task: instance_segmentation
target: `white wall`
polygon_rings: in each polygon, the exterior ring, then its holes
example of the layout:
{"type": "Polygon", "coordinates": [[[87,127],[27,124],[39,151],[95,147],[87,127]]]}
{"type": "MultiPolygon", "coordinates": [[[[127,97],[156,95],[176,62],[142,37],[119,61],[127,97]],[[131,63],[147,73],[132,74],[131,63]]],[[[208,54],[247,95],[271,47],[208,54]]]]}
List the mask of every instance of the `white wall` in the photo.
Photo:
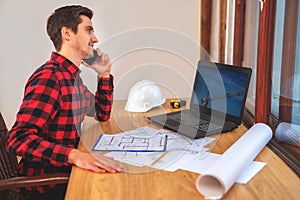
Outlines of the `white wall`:
{"type": "MultiPolygon", "coordinates": [[[[18,0],[0,0],[0,22],[1,26],[0,39],[0,110],[6,121],[8,128],[12,126],[22,98],[25,83],[33,71],[47,60],[54,49],[51,42],[46,33],[46,22],[49,15],[58,7],[68,4],[81,4],[91,8],[95,14],[93,20],[96,33],[100,42],[99,47],[111,56],[113,63],[112,73],[115,77],[115,99],[126,99],[128,91],[137,80],[147,79],[157,82],[166,97],[186,97],[190,95],[190,88],[193,81],[194,71],[199,56],[199,4],[198,0],[126,0],[122,1],[102,0],[71,1],[63,0],[53,0],[49,1],[31,0],[22,1],[18,0]]],[[[93,90],[96,83],[96,77],[93,72],[81,66],[86,84],[93,90]]]]}

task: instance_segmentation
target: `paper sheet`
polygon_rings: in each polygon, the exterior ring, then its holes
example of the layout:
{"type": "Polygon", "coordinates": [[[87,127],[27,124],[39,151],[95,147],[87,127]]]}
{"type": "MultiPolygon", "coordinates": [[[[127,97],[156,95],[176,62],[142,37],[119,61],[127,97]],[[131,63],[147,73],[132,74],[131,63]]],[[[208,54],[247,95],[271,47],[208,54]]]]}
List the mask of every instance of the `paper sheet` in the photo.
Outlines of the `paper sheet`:
{"type": "Polygon", "coordinates": [[[272,137],[272,131],[270,127],[262,123],[258,123],[253,126],[237,141],[218,159],[214,162],[210,168],[197,178],[196,185],[198,190],[205,198],[210,199],[221,199],[223,196],[231,187],[242,174],[250,165],[254,159],[258,154],[270,140],[272,137]]]}
{"type": "MultiPolygon", "coordinates": [[[[194,140],[189,139],[175,133],[171,131],[163,129],[157,130],[146,126],[138,129],[132,130],[128,132],[120,133],[132,136],[137,137],[137,136],[144,137],[151,135],[151,137],[158,135],[168,135],[167,149],[168,153],[164,157],[153,164],[163,153],[159,152],[114,152],[114,151],[104,154],[107,156],[112,157],[116,160],[136,166],[152,166],[150,167],[166,170],[170,170],[169,167],[174,163],[181,160],[184,155],[185,159],[189,155],[192,158],[199,157],[205,153],[208,149],[203,147],[206,145],[214,141],[216,139],[207,137],[194,140]]],[[[177,164],[173,166],[178,166],[177,164]]],[[[177,167],[174,171],[178,169],[177,167]]]]}
{"type": "MultiPolygon", "coordinates": [[[[168,153],[165,157],[157,162],[155,166],[159,166],[162,168],[168,165],[178,158],[187,151],[186,148],[190,143],[190,142],[178,136],[170,131],[161,130],[157,130],[157,134],[158,136],[166,134],[168,135],[167,149],[168,153]]],[[[114,159],[119,161],[137,166],[150,166],[152,167],[153,162],[159,158],[163,153],[161,152],[149,152],[151,153],[145,152],[128,153],[124,152],[110,152],[104,155],[111,157],[114,157],[114,159]]]]}
{"type": "MultiPolygon", "coordinates": [[[[179,169],[181,169],[189,171],[196,173],[201,174],[205,173],[207,169],[209,169],[217,159],[218,159],[223,155],[206,152],[208,149],[204,148],[202,152],[199,154],[191,154],[187,153],[185,154],[177,160],[168,166],[160,169],[172,172],[174,172],[179,169]]],[[[265,162],[261,162],[253,161],[243,172],[241,175],[235,182],[239,184],[245,184],[253,178],[266,164],[265,162]]]]}
{"type": "MultiPolygon", "coordinates": [[[[105,154],[107,156],[112,157],[116,160],[136,166],[140,167],[145,166],[150,166],[150,167],[168,171],[173,172],[179,169],[181,169],[201,174],[205,173],[207,169],[210,169],[213,165],[222,155],[219,154],[209,153],[207,148],[203,147],[217,139],[212,137],[207,137],[191,140],[188,139],[171,131],[163,129],[157,130],[146,126],[141,128],[140,128],[121,133],[118,135],[122,135],[142,138],[145,137],[154,137],[164,135],[168,135],[168,143],[167,150],[168,152],[163,158],[159,159],[163,153],[161,152],[117,152],[113,151],[105,154]]],[[[266,163],[260,162],[252,161],[243,172],[235,181],[236,183],[245,184],[253,177],[266,165],[266,163]]]]}
{"type": "Polygon", "coordinates": [[[123,135],[117,134],[113,135],[107,134],[101,134],[97,141],[92,150],[95,151],[108,151],[129,152],[164,152],[166,151],[167,143],[167,135],[157,135],[150,137],[138,137],[130,136],[122,134],[123,135]]]}

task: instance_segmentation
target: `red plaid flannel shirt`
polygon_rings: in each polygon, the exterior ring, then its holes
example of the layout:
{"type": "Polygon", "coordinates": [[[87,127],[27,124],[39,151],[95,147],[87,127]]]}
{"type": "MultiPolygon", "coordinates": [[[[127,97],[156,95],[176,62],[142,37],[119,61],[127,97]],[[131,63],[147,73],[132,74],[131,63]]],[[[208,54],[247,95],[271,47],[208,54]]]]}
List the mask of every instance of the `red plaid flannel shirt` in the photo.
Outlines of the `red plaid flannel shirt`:
{"type": "MultiPolygon", "coordinates": [[[[80,127],[85,115],[93,116],[100,121],[109,120],[112,103],[113,87],[113,77],[99,79],[96,93],[94,96],[81,81],[80,74],[80,70],[71,62],[57,53],[53,52],[49,61],[35,71],[26,84],[24,97],[14,125],[8,134],[7,150],[22,157],[22,159],[18,166],[19,174],[27,176],[50,174],[56,172],[70,172],[71,166],[67,161],[70,151],[78,145],[81,130],[80,127]]],[[[29,190],[35,190],[39,192],[45,192],[47,189],[55,186],[42,186],[44,187],[26,188],[29,190]]]]}

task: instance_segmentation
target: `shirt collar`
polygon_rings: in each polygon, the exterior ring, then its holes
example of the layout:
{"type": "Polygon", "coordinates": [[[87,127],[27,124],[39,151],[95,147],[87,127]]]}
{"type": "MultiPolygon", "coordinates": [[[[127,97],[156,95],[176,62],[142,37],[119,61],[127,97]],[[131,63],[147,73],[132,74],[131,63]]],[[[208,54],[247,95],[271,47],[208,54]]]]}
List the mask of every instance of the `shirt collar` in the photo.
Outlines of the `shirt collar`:
{"type": "Polygon", "coordinates": [[[52,52],[51,56],[51,60],[52,60],[60,64],[60,66],[68,70],[71,74],[75,76],[79,73],[81,73],[81,70],[74,64],[69,60],[63,56],[59,54],[56,52],[52,52]]]}

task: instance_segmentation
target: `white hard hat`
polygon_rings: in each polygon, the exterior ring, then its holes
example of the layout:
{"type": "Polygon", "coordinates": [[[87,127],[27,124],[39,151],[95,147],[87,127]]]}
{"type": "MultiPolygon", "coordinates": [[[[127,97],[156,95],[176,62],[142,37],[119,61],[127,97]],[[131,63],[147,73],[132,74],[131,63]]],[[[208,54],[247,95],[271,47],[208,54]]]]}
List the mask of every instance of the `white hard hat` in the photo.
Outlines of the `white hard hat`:
{"type": "Polygon", "coordinates": [[[164,98],[160,89],[155,83],[148,80],[143,80],[138,82],[133,85],[129,92],[128,99],[127,103],[125,107],[125,110],[131,112],[146,112],[153,108],[161,105],[165,102],[165,98],[164,98]]]}

